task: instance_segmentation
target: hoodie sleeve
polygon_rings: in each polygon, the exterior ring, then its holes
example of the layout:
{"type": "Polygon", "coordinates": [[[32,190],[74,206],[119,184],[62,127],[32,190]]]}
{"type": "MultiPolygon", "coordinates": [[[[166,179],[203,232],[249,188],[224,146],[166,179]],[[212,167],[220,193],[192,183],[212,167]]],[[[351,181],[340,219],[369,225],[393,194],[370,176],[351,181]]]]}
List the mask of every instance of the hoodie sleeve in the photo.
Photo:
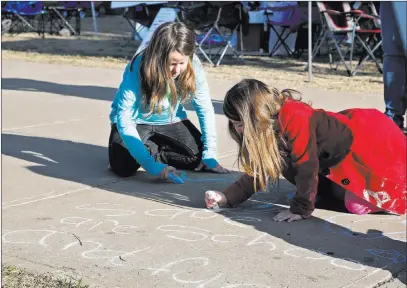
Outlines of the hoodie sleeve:
{"type": "Polygon", "coordinates": [[[223,192],[227,200],[227,204],[232,207],[235,207],[244,202],[248,199],[256,192],[254,189],[254,178],[246,174],[242,175],[237,181],[232,184],[223,192]]]}
{"type": "Polygon", "coordinates": [[[315,197],[317,193],[318,183],[319,162],[317,150],[316,127],[313,109],[305,104],[300,102],[285,103],[280,113],[280,119],[282,128],[288,140],[288,144],[291,148],[290,159],[291,157],[291,164],[295,171],[294,178],[297,190],[294,196],[290,209],[292,213],[300,215],[305,218],[310,216],[315,208],[315,197]]]}
{"type": "Polygon", "coordinates": [[[193,65],[196,81],[196,94],[192,98],[192,105],[197,114],[201,128],[202,136],[201,140],[202,140],[204,146],[202,160],[208,168],[212,168],[216,167],[218,163],[216,159],[217,153],[216,131],[214,107],[213,107],[210,95],[205,73],[201,63],[198,57],[194,54],[193,61],[193,65]]]}
{"type": "Polygon", "coordinates": [[[117,120],[117,125],[118,131],[125,145],[130,153],[134,158],[148,173],[156,176],[160,174],[165,165],[161,163],[156,162],[147,149],[140,138],[136,125],[132,119],[134,114],[138,113],[138,104],[137,97],[140,97],[139,80],[138,73],[134,72],[138,69],[134,69],[131,73],[128,65],[125,70],[122,82],[116,94],[117,120]]]}

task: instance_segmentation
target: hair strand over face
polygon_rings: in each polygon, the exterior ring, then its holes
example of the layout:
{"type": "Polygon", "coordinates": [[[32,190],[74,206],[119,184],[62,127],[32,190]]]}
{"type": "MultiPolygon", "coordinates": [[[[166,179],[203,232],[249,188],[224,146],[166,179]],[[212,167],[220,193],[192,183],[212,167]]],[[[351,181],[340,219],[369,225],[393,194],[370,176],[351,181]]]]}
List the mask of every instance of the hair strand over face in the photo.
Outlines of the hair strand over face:
{"type": "Polygon", "coordinates": [[[229,132],[231,136],[239,145],[239,152],[238,161],[242,166],[247,174],[254,177],[258,181],[254,181],[254,187],[257,191],[257,183],[259,183],[260,189],[264,189],[270,179],[273,184],[277,181],[285,165],[284,157],[285,155],[282,148],[285,143],[284,139],[277,133],[278,121],[278,114],[286,99],[291,99],[300,101],[301,97],[298,99],[294,99],[293,95],[301,93],[294,90],[286,89],[280,92],[278,89],[269,87],[262,82],[254,79],[244,79],[230,89],[225,96],[223,108],[225,114],[229,119],[229,132]],[[239,134],[230,120],[243,122],[243,133],[239,134]]]}

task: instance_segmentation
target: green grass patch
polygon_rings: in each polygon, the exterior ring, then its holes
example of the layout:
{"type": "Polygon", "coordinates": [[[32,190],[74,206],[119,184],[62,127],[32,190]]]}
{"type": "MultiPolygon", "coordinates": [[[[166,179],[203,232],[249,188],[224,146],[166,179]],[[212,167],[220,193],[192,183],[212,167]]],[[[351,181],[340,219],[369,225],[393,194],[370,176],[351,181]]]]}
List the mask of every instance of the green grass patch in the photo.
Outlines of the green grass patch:
{"type": "Polygon", "coordinates": [[[67,288],[87,288],[90,286],[82,283],[82,279],[78,280],[57,278],[49,274],[35,274],[26,270],[17,268],[16,266],[2,265],[2,288],[67,288]]]}

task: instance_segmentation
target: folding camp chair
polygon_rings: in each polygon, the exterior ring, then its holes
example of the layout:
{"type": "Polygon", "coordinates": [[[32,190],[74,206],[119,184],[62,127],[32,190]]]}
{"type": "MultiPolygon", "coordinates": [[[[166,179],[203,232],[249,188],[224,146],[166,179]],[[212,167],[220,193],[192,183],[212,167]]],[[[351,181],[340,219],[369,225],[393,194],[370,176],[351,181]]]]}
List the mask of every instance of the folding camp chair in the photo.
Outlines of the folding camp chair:
{"type": "Polygon", "coordinates": [[[165,2],[141,2],[137,5],[132,7],[127,7],[124,12],[123,16],[129,24],[131,28],[134,35],[127,43],[122,46],[126,46],[135,38],[139,40],[142,40],[141,32],[145,27],[149,28],[152,24],[161,7],[163,6],[165,2]]]}
{"type": "Polygon", "coordinates": [[[81,23],[80,14],[82,10],[90,8],[90,1],[59,1],[57,2],[45,2],[45,8],[48,12],[49,18],[48,18],[50,26],[49,34],[56,34],[60,32],[64,28],[68,29],[72,35],[79,35],[81,30],[81,23]],[[75,23],[75,27],[74,29],[70,22],[73,19],[75,23]]]}
{"type": "Polygon", "coordinates": [[[179,7],[183,13],[183,21],[195,31],[197,35],[197,46],[200,52],[210,64],[216,67],[220,65],[228,48],[230,48],[237,59],[243,62],[243,39],[242,35],[244,19],[242,4],[238,2],[195,2],[192,6],[188,7],[182,6],[179,7]],[[239,29],[240,35],[240,39],[241,55],[238,54],[231,42],[232,38],[239,29]],[[221,27],[228,28],[231,32],[229,36],[226,36],[221,27]],[[214,46],[220,46],[216,53],[212,54],[211,49],[212,44],[214,46]],[[209,54],[204,49],[209,47],[209,54]]]}
{"type": "MultiPolygon", "coordinates": [[[[354,76],[357,72],[357,71],[369,57],[373,59],[380,73],[382,73],[382,69],[373,53],[381,46],[381,40],[372,48],[366,44],[373,37],[378,37],[381,33],[381,29],[362,29],[359,24],[360,19],[370,20],[372,21],[380,18],[377,16],[367,14],[360,10],[352,10],[350,6],[349,2],[317,2],[317,5],[320,12],[322,27],[321,32],[315,44],[312,57],[314,57],[324,41],[329,40],[333,42],[340,57],[340,62],[335,66],[335,71],[341,63],[343,63],[349,76],[354,76]],[[359,64],[354,70],[353,67],[353,55],[355,48],[355,44],[360,44],[363,50],[368,54],[359,64]],[[340,46],[345,39],[350,36],[350,44],[345,53],[342,52],[340,46]],[[346,57],[349,53],[349,66],[346,62],[346,57]]],[[[332,60],[330,60],[330,64],[332,64],[332,60]]]]}
{"type": "Polygon", "coordinates": [[[353,27],[360,27],[360,29],[354,31],[353,39],[358,36],[364,41],[360,43],[365,46],[358,63],[357,67],[353,71],[352,75],[356,75],[357,71],[364,63],[367,60],[372,56],[373,61],[375,61],[378,71],[382,74],[382,69],[378,61],[374,58],[377,53],[383,62],[383,52],[381,48],[382,43],[381,34],[381,22],[379,14],[377,12],[376,5],[371,1],[367,1],[365,2],[360,2],[359,8],[352,11],[356,12],[352,14],[353,20],[357,24],[353,27]]]}
{"type": "Polygon", "coordinates": [[[298,3],[294,2],[273,2],[274,5],[268,7],[264,9],[266,23],[265,24],[273,30],[277,37],[277,40],[274,45],[269,51],[269,57],[273,56],[278,50],[282,46],[286,51],[288,56],[292,56],[296,54],[295,51],[290,48],[287,42],[289,36],[291,36],[308,23],[307,20],[307,16],[299,7],[298,3]],[[276,26],[282,28],[282,31],[277,31],[276,26]]]}
{"type": "Polygon", "coordinates": [[[9,31],[11,27],[12,23],[12,20],[8,19],[4,19],[3,21],[2,19],[1,26],[1,35],[3,35],[9,31]]]}
{"type": "Polygon", "coordinates": [[[9,22],[8,32],[11,34],[18,34],[26,31],[30,31],[40,34],[38,35],[44,34],[44,18],[43,16],[45,12],[43,8],[43,5],[42,1],[7,1],[2,10],[2,22],[5,20],[11,20],[11,23],[9,22]],[[37,20],[37,25],[33,24],[37,20]]]}

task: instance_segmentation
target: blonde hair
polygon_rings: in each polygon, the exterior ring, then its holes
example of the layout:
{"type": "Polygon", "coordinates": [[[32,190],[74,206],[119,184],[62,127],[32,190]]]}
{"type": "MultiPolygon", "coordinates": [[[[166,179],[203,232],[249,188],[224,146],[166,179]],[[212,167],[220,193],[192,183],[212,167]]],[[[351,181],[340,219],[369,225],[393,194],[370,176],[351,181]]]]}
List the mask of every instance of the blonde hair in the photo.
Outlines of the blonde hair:
{"type": "Polygon", "coordinates": [[[239,152],[238,161],[243,167],[247,174],[258,180],[254,182],[255,191],[257,191],[257,182],[259,183],[260,189],[264,189],[268,183],[270,177],[273,185],[278,179],[286,164],[284,160],[285,155],[282,147],[286,144],[283,138],[276,131],[278,123],[278,114],[286,99],[291,99],[301,101],[301,97],[299,92],[291,89],[285,89],[280,92],[277,88],[269,87],[263,82],[253,79],[244,79],[230,89],[225,96],[223,107],[224,114],[229,118],[229,132],[231,136],[239,145],[239,152]],[[232,122],[230,120],[243,122],[244,130],[242,134],[237,133],[232,122]],[[299,95],[299,99],[294,99],[293,94],[299,95]]]}
{"type": "MultiPolygon", "coordinates": [[[[148,115],[154,113],[155,106],[158,105],[157,113],[161,113],[162,111],[160,103],[169,92],[171,96],[169,100],[171,106],[170,109],[171,115],[178,101],[179,94],[181,103],[189,99],[190,95],[195,93],[195,75],[192,65],[192,61],[195,50],[195,34],[184,24],[180,22],[169,22],[163,24],[158,27],[152,36],[150,41],[146,48],[141,52],[142,56],[140,67],[141,89],[143,93],[144,101],[145,105],[149,107],[148,115]],[[171,52],[176,52],[189,57],[189,60],[186,69],[174,80],[169,69],[171,60],[169,56],[171,52]]],[[[134,56],[132,61],[139,56],[139,54],[134,56]]]]}

